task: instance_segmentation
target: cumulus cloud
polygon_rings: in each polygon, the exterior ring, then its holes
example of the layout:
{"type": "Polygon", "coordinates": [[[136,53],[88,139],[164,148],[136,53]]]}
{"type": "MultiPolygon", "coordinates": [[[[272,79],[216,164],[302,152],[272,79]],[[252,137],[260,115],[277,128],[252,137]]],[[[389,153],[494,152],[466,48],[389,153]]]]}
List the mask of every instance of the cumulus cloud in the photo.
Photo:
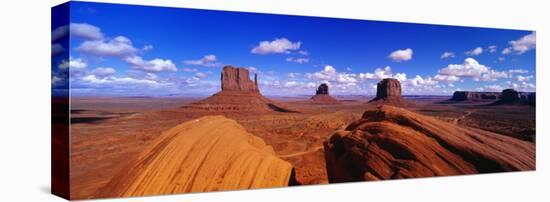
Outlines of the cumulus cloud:
{"type": "Polygon", "coordinates": [[[376,68],[374,72],[372,73],[360,73],[359,76],[360,79],[369,80],[380,80],[386,78],[391,78],[392,76],[392,71],[390,66],[386,66],[385,68],[376,68]]]}
{"type": "Polygon", "coordinates": [[[507,71],[501,71],[489,70],[489,71],[481,75],[482,76],[478,78],[474,78],[474,80],[479,81],[495,81],[501,78],[508,78],[508,74],[509,75],[507,71]]]}
{"type": "Polygon", "coordinates": [[[531,92],[536,90],[536,85],[532,83],[526,82],[528,81],[516,82],[509,81],[507,82],[508,88],[516,89],[515,90],[527,92],[531,92]]]}
{"type": "Polygon", "coordinates": [[[290,72],[292,73],[288,73],[287,76],[290,78],[295,78],[300,76],[302,74],[298,73],[296,73],[290,72]]]}
{"type": "Polygon", "coordinates": [[[287,54],[291,52],[290,51],[299,49],[301,45],[301,41],[295,42],[293,42],[285,38],[277,38],[272,41],[263,41],[259,42],[259,44],[251,50],[251,53],[264,55],[265,54],[278,54],[283,53],[287,54]]]}
{"type": "Polygon", "coordinates": [[[462,78],[470,78],[476,81],[482,81],[486,82],[491,81],[495,81],[501,78],[509,78],[509,71],[500,71],[494,70],[487,66],[481,64],[472,58],[466,58],[462,64],[450,64],[446,67],[439,70],[438,73],[434,79],[439,80],[445,80],[448,82],[453,82],[461,79],[462,78]]]}
{"type": "Polygon", "coordinates": [[[136,55],[137,49],[133,46],[131,41],[127,38],[123,36],[118,36],[110,40],[104,41],[106,40],[85,41],[77,47],[77,51],[88,54],[99,56],[122,57],[126,57],[136,55]]]}
{"type": "Polygon", "coordinates": [[[462,64],[450,64],[446,67],[439,70],[439,74],[444,75],[452,75],[458,77],[479,77],[484,73],[488,72],[490,68],[486,66],[478,63],[475,59],[471,58],[466,58],[462,64]]]}
{"type": "Polygon", "coordinates": [[[196,72],[199,70],[195,68],[188,68],[186,67],[181,69],[183,70],[181,71],[186,72],[196,72]]]}
{"type": "Polygon", "coordinates": [[[52,43],[51,48],[51,55],[53,56],[57,55],[61,53],[65,50],[61,44],[57,43],[52,43]]]}
{"type": "Polygon", "coordinates": [[[487,47],[488,52],[493,53],[497,51],[497,46],[493,45],[487,47]]]}
{"type": "Polygon", "coordinates": [[[413,54],[413,50],[410,48],[406,48],[408,49],[401,50],[397,50],[391,53],[390,54],[388,57],[389,58],[393,61],[398,62],[408,61],[412,59],[413,54]]]}
{"type": "Polygon", "coordinates": [[[445,52],[439,57],[442,59],[453,58],[455,57],[455,53],[451,52],[445,52]]]}
{"type": "Polygon", "coordinates": [[[116,72],[116,70],[112,68],[108,67],[97,67],[99,68],[94,69],[91,73],[96,76],[100,78],[102,78],[107,76],[111,76],[115,74],[116,72]]]}
{"type": "Polygon", "coordinates": [[[85,23],[71,23],[70,26],[70,33],[72,37],[78,38],[86,40],[101,40],[105,37],[101,31],[98,27],[85,23]]]}
{"type": "Polygon", "coordinates": [[[309,54],[309,52],[304,50],[300,50],[299,52],[298,50],[298,54],[306,56],[310,55],[309,54]]]}
{"type": "Polygon", "coordinates": [[[527,76],[518,75],[517,77],[516,75],[516,80],[520,82],[525,82],[529,81],[535,77],[531,75],[527,76]]]}
{"type": "Polygon", "coordinates": [[[494,85],[489,85],[477,88],[476,90],[478,91],[482,91],[497,92],[501,91],[506,88],[500,85],[496,85],[496,84],[494,85]]]}
{"type": "Polygon", "coordinates": [[[141,49],[144,51],[148,51],[153,49],[153,46],[151,45],[146,45],[141,49]]]}
{"type": "Polygon", "coordinates": [[[415,87],[428,86],[433,86],[439,83],[435,80],[430,77],[424,78],[418,75],[415,75],[417,76],[411,79],[408,79],[407,84],[409,84],[415,87]]]}
{"type": "Polygon", "coordinates": [[[450,83],[452,83],[460,80],[460,78],[454,75],[442,75],[438,74],[434,76],[433,79],[439,81],[450,83]]]}
{"type": "Polygon", "coordinates": [[[393,78],[394,78],[401,82],[402,83],[406,81],[407,79],[407,77],[405,73],[398,73],[394,75],[393,78]]]}
{"type": "Polygon", "coordinates": [[[187,60],[183,62],[186,64],[191,65],[195,65],[209,67],[213,67],[221,65],[217,62],[217,58],[216,55],[210,54],[196,60],[187,60]]]}
{"type": "Polygon", "coordinates": [[[204,79],[208,77],[209,75],[208,73],[202,72],[196,72],[194,76],[200,79],[204,79]]]}
{"type": "Polygon", "coordinates": [[[528,70],[522,69],[512,69],[508,70],[509,73],[520,74],[525,74],[529,72],[528,70]]]}
{"type": "Polygon", "coordinates": [[[502,54],[508,54],[512,53],[520,55],[528,51],[536,48],[536,34],[537,33],[533,32],[532,33],[524,36],[517,40],[513,40],[508,42],[510,46],[504,49],[503,48],[502,54]]]}
{"type": "Polygon", "coordinates": [[[67,25],[62,26],[58,27],[53,30],[52,29],[51,38],[51,42],[56,41],[68,35],[69,33],[69,26],[67,25]]]}
{"type": "Polygon", "coordinates": [[[63,60],[58,66],[59,69],[64,70],[68,69],[75,70],[82,70],[86,68],[87,66],[87,64],[83,59],[79,58],[74,58],[70,57],[69,60],[70,61],[63,60]]]}
{"type": "Polygon", "coordinates": [[[131,85],[142,85],[154,87],[162,86],[163,84],[153,80],[145,79],[139,79],[128,77],[118,77],[112,76],[100,78],[93,74],[91,74],[81,78],[81,80],[84,84],[97,85],[114,85],[118,86],[131,85]]]}
{"type": "Polygon", "coordinates": [[[481,47],[477,47],[473,49],[465,52],[466,55],[475,56],[475,55],[479,55],[483,53],[483,48],[481,47]]]}
{"type": "Polygon", "coordinates": [[[256,67],[255,67],[249,66],[251,67],[247,67],[248,71],[252,74],[259,72],[258,71],[256,67]]]}
{"type": "Polygon", "coordinates": [[[301,64],[307,63],[309,62],[309,58],[299,58],[290,57],[286,58],[286,61],[289,62],[293,62],[301,64]]]}
{"type": "Polygon", "coordinates": [[[156,58],[150,61],[144,60],[139,56],[131,56],[131,57],[124,58],[126,62],[132,65],[134,69],[136,69],[148,72],[155,72],[170,71],[175,72],[177,71],[177,67],[175,65],[171,60],[167,60],[156,58]]]}

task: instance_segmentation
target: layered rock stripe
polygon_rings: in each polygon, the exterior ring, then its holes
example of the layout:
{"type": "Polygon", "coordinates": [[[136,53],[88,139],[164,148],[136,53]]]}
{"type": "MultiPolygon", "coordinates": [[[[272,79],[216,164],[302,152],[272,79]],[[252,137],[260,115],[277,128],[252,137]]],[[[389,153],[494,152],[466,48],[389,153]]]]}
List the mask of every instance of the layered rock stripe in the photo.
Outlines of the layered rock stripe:
{"type": "Polygon", "coordinates": [[[271,146],[267,145],[262,139],[249,133],[235,121],[221,116],[206,116],[201,118],[183,123],[165,132],[146,148],[141,154],[119,173],[102,189],[98,192],[101,197],[120,197],[199,192],[275,187],[288,186],[292,171],[291,164],[277,157],[271,146]]]}
{"type": "Polygon", "coordinates": [[[383,106],[375,110],[366,111],[361,119],[352,123],[344,130],[336,132],[329,140],[324,143],[328,175],[331,183],[338,182],[361,181],[453,175],[497,172],[534,170],[536,161],[534,144],[498,134],[473,128],[463,127],[440,120],[436,118],[426,116],[401,108],[389,106],[383,106]]]}

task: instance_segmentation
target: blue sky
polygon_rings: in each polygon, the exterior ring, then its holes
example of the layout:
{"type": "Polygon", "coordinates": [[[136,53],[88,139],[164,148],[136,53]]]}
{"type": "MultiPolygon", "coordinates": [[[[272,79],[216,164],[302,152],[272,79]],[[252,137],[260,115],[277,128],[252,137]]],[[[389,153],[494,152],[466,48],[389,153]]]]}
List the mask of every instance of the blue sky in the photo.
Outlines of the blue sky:
{"type": "Polygon", "coordinates": [[[56,24],[52,25],[52,44],[61,44],[53,37],[65,33],[70,36],[70,45],[62,43],[63,51],[57,55],[52,55],[53,84],[66,80],[70,81],[72,94],[76,96],[109,95],[149,95],[154,96],[177,95],[208,95],[219,91],[219,76],[222,66],[226,64],[245,67],[258,74],[261,93],[268,95],[302,95],[313,94],[320,83],[328,83],[332,94],[375,95],[375,85],[380,79],[391,77],[400,79],[405,94],[449,95],[456,90],[499,91],[505,88],[515,88],[522,91],[535,91],[535,68],[536,34],[531,31],[478,28],[323,18],[185,9],[76,2],[72,2],[70,24],[56,24]],[[65,78],[57,72],[68,71],[71,78],[65,78]]]}

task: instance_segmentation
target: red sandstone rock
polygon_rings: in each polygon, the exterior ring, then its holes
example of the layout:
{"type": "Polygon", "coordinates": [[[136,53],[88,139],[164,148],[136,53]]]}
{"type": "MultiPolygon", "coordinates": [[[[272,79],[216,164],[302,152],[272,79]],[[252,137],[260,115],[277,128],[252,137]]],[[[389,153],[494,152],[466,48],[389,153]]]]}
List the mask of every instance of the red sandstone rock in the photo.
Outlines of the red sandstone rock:
{"type": "Polygon", "coordinates": [[[251,81],[249,77],[249,72],[247,69],[230,66],[225,66],[221,74],[221,87],[222,91],[240,91],[255,92],[259,92],[257,85],[257,76],[255,73],[255,82],[251,81]]]}
{"type": "Polygon", "coordinates": [[[321,104],[337,104],[338,102],[336,99],[329,95],[329,88],[327,84],[323,83],[318,88],[316,92],[316,95],[311,97],[311,101],[314,103],[321,104]]]}
{"type": "Polygon", "coordinates": [[[407,102],[401,97],[402,90],[400,82],[396,79],[391,78],[387,78],[380,81],[377,85],[377,93],[375,98],[370,101],[369,102],[369,103],[374,104],[381,105],[385,104],[399,106],[406,106],[407,102]]]}
{"type": "Polygon", "coordinates": [[[400,108],[389,106],[383,106],[376,110],[366,111],[361,119],[352,123],[344,130],[336,132],[324,145],[329,182],[366,181],[375,180],[453,175],[513,171],[535,170],[535,144],[479,129],[460,126],[400,108]]]}
{"type": "Polygon", "coordinates": [[[189,106],[185,106],[184,108],[189,108],[207,111],[232,111],[236,112],[240,111],[257,112],[267,112],[271,111],[282,112],[294,112],[293,110],[289,110],[281,104],[270,100],[260,94],[257,84],[257,75],[255,75],[254,82],[250,80],[248,70],[244,68],[229,66],[225,66],[221,74],[221,90],[215,94],[198,102],[194,103],[189,106]]]}

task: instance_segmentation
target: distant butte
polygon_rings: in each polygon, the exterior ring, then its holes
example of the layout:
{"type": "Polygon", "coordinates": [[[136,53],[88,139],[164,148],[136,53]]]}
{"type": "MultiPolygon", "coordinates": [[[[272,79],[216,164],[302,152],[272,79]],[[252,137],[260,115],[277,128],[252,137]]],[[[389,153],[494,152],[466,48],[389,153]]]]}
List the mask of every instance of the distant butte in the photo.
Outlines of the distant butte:
{"type": "Polygon", "coordinates": [[[221,73],[221,90],[213,95],[200,101],[184,107],[187,108],[210,111],[225,111],[260,112],[272,111],[281,112],[294,112],[292,110],[287,109],[280,104],[270,100],[263,96],[259,91],[257,73],[254,77],[254,81],[250,80],[248,69],[239,67],[225,66],[221,73]]]}
{"type": "Polygon", "coordinates": [[[376,97],[373,99],[369,101],[369,103],[377,105],[383,105],[383,104],[399,106],[404,106],[408,105],[407,101],[403,99],[401,95],[402,93],[402,89],[399,80],[392,78],[387,78],[380,81],[377,85],[377,90],[376,97]]]}
{"type": "Polygon", "coordinates": [[[312,96],[311,99],[312,102],[318,104],[336,104],[339,102],[329,94],[329,86],[326,84],[324,83],[320,85],[319,86],[316,92],[316,95],[312,96]]]}

